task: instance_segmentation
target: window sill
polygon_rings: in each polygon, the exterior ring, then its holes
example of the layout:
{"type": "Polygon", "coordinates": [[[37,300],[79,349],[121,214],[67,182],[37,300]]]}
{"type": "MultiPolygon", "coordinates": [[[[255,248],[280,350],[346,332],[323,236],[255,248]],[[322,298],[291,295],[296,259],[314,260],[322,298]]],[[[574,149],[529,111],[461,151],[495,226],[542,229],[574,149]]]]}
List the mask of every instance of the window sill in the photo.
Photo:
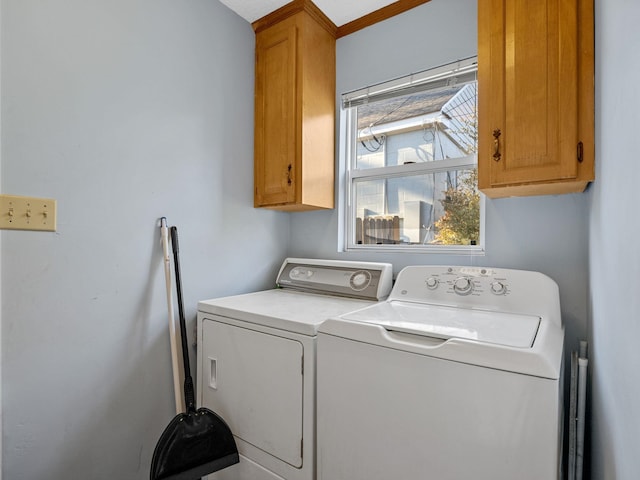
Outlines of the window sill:
{"type": "Polygon", "coordinates": [[[345,248],[345,252],[361,252],[384,253],[424,254],[482,256],[486,255],[484,247],[479,245],[475,246],[461,246],[449,245],[451,246],[421,245],[352,245],[345,248]]]}

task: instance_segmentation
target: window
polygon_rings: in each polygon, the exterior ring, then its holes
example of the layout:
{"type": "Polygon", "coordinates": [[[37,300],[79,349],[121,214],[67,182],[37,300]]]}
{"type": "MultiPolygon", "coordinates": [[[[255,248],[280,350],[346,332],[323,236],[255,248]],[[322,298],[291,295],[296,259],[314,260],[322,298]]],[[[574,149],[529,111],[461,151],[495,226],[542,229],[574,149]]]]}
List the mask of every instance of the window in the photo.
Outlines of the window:
{"type": "Polygon", "coordinates": [[[477,188],[477,60],[473,58],[345,94],[342,99],[343,139],[346,170],[345,196],[346,216],[346,249],[417,250],[440,252],[481,253],[483,249],[483,198],[477,188]]]}

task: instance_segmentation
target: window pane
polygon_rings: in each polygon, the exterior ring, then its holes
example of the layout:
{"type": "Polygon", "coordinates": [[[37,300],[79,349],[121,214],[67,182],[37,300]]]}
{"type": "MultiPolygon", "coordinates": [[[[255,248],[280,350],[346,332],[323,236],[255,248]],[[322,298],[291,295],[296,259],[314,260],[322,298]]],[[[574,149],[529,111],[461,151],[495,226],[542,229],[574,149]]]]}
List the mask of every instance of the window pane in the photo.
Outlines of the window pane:
{"type": "Polygon", "coordinates": [[[355,169],[375,168],[464,157],[476,153],[477,125],[477,82],[434,91],[416,93],[356,107],[357,129],[355,169]]]}
{"type": "Polygon", "coordinates": [[[347,154],[346,171],[349,199],[345,204],[348,223],[347,249],[379,245],[379,250],[459,253],[484,251],[482,230],[483,200],[477,189],[477,84],[475,77],[477,59],[468,59],[362,89],[343,95],[343,108],[347,109],[344,137],[348,143],[343,150],[347,154]]]}
{"type": "Polygon", "coordinates": [[[470,169],[399,177],[358,180],[354,181],[354,194],[356,218],[353,230],[355,237],[354,244],[475,245],[479,242],[480,198],[477,188],[477,169],[470,169]]]}

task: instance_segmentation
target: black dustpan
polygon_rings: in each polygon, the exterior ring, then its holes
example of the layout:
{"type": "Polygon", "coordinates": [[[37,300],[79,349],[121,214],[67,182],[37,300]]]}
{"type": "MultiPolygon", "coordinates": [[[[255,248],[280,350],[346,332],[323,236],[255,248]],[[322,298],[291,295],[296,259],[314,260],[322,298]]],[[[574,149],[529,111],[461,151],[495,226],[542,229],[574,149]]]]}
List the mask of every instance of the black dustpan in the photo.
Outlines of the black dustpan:
{"type": "Polygon", "coordinates": [[[155,448],[152,460],[150,480],[194,480],[232,465],[239,462],[238,452],[232,432],[224,420],[214,412],[206,408],[195,409],[195,396],[189,363],[186,331],[180,274],[177,229],[174,225],[171,229],[171,236],[177,289],[182,350],[185,374],[184,388],[186,413],[180,413],[171,421],[162,434],[155,448]]]}

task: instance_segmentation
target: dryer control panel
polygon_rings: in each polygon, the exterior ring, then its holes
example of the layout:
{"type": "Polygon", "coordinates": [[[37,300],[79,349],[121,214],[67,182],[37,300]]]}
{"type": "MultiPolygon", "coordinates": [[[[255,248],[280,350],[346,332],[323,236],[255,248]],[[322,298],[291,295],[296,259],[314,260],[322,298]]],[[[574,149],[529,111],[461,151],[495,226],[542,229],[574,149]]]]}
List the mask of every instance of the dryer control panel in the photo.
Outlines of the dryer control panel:
{"type": "Polygon", "coordinates": [[[380,300],[386,298],[391,291],[392,279],[392,265],[387,263],[365,262],[357,262],[329,260],[286,258],[280,270],[277,280],[277,285],[282,288],[290,288],[308,292],[374,300],[380,300]]]}

